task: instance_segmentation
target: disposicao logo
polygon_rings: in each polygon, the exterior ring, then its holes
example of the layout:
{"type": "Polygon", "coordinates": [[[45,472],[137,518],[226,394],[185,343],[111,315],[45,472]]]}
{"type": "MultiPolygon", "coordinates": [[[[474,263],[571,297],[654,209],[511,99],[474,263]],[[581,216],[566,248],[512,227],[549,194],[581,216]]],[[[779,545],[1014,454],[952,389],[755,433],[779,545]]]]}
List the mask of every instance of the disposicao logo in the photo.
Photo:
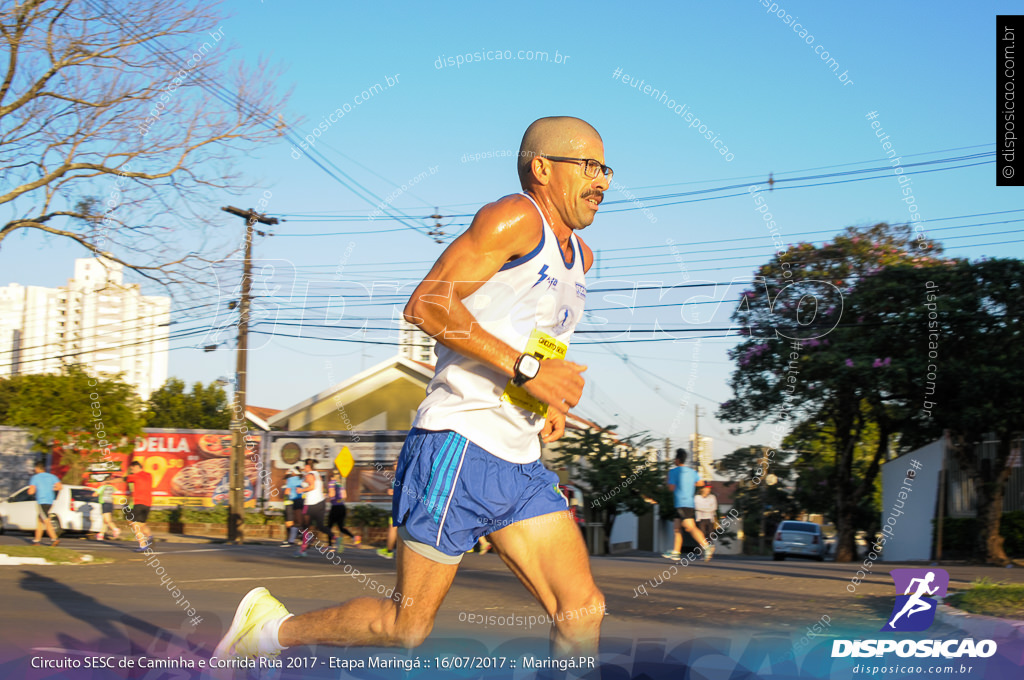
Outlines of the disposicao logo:
{"type": "MultiPolygon", "coordinates": [[[[926,630],[933,624],[938,604],[937,599],[946,596],[949,580],[949,574],[943,569],[893,569],[890,573],[894,581],[897,596],[888,622],[881,628],[881,632],[917,632],[926,630]]],[[[990,657],[998,650],[994,640],[982,640],[977,642],[969,638],[962,640],[951,639],[943,640],[928,639],[917,640],[834,640],[831,657],[878,657],[893,652],[902,657],[990,657]]]]}
{"type": "Polygon", "coordinates": [[[893,569],[890,574],[894,581],[897,595],[890,620],[880,631],[886,632],[891,631],[913,632],[924,631],[933,624],[938,602],[934,597],[941,598],[946,596],[949,580],[948,572],[941,569],[893,569]]]}

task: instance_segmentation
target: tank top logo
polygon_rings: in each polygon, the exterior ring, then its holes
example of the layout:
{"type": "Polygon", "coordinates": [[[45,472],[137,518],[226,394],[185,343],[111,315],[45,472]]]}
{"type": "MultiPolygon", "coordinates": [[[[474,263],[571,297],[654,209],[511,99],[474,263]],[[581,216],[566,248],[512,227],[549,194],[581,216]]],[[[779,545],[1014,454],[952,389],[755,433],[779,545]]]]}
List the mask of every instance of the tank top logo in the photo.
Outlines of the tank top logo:
{"type": "Polygon", "coordinates": [[[574,327],[574,313],[572,309],[569,305],[564,305],[559,308],[557,319],[557,324],[554,330],[556,335],[560,335],[566,332],[570,329],[574,327]]]}
{"type": "Polygon", "coordinates": [[[548,275],[549,266],[545,263],[538,272],[538,280],[533,284],[532,288],[536,287],[541,284],[546,282],[548,290],[556,288],[559,280],[548,275]]]}

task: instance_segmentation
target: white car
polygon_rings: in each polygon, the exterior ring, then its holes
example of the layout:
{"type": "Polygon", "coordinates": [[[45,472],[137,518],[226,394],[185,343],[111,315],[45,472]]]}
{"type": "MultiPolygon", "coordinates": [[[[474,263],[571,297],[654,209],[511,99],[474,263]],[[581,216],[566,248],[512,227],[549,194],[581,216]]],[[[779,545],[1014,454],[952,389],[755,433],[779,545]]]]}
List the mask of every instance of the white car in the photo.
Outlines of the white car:
{"type": "MultiPolygon", "coordinates": [[[[79,531],[98,533],[103,527],[101,509],[91,487],[63,485],[50,509],[49,516],[56,532],[79,531]]],[[[38,507],[34,497],[30,493],[27,485],[0,503],[0,533],[8,530],[35,531],[38,507]]]]}
{"type": "Polygon", "coordinates": [[[800,521],[786,520],[779,524],[775,534],[772,546],[774,561],[783,560],[787,557],[805,557],[821,561],[825,558],[825,543],[821,526],[816,523],[800,521]]]}

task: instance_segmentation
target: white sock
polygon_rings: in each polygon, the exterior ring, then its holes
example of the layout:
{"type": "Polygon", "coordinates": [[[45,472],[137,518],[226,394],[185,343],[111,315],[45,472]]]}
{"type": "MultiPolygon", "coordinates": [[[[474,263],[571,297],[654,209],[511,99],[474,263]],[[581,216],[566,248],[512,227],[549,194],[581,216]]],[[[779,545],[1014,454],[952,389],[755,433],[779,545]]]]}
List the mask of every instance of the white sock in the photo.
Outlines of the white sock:
{"type": "Polygon", "coordinates": [[[285,648],[280,643],[279,636],[280,628],[284,621],[294,616],[292,613],[285,616],[268,621],[262,628],[258,636],[259,641],[258,646],[261,652],[268,653],[279,653],[285,648]]]}

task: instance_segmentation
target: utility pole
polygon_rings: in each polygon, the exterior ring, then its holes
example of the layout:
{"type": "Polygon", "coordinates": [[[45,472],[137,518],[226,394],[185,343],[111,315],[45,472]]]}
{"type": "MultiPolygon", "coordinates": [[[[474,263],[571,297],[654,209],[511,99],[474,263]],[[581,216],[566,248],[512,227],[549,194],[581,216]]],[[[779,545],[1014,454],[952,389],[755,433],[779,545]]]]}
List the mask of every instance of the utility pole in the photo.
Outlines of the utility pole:
{"type": "MultiPolygon", "coordinates": [[[[244,512],[245,460],[245,439],[243,431],[245,427],[247,360],[247,340],[250,304],[253,225],[257,223],[272,225],[278,224],[278,218],[269,218],[250,209],[246,211],[230,206],[220,208],[225,212],[244,218],[246,223],[243,269],[239,307],[238,341],[236,359],[236,372],[235,403],[232,410],[231,428],[233,436],[233,446],[230,460],[229,483],[230,494],[229,499],[228,542],[240,544],[244,542],[243,519],[244,512]]],[[[256,230],[261,237],[266,233],[256,230]]]]}
{"type": "Polygon", "coordinates": [[[759,489],[761,504],[761,518],[759,546],[759,554],[764,554],[766,538],[766,516],[767,512],[766,503],[766,486],[764,483],[765,470],[767,466],[767,450],[762,445],[761,450],[761,457],[758,461],[760,483],[759,484],[759,489]]]}
{"type": "Polygon", "coordinates": [[[941,465],[938,477],[939,481],[937,505],[937,513],[935,544],[935,562],[940,563],[942,559],[944,530],[946,486],[946,463],[947,449],[946,444],[948,432],[944,432],[941,465]]]}
{"type": "Polygon", "coordinates": [[[699,418],[701,414],[701,408],[699,405],[695,405],[694,409],[695,421],[694,433],[693,452],[693,458],[697,469],[700,470],[700,459],[701,443],[699,431],[699,418]]]}

